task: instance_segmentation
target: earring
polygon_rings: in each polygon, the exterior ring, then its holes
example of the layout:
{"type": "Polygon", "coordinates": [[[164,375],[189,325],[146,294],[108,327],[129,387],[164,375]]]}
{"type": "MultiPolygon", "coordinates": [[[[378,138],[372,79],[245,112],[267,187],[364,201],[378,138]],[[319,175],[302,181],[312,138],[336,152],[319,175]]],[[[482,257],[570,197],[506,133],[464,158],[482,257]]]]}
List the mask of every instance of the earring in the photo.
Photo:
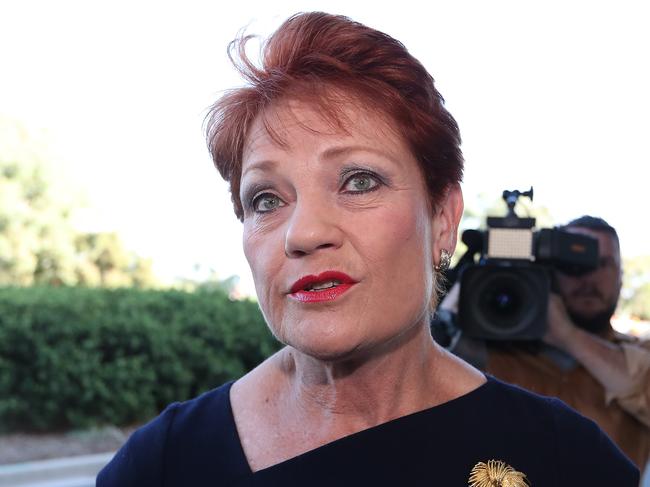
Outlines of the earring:
{"type": "Polygon", "coordinates": [[[434,270],[437,272],[445,272],[450,267],[451,259],[451,254],[445,249],[441,249],[440,262],[438,265],[434,265],[434,270]]]}

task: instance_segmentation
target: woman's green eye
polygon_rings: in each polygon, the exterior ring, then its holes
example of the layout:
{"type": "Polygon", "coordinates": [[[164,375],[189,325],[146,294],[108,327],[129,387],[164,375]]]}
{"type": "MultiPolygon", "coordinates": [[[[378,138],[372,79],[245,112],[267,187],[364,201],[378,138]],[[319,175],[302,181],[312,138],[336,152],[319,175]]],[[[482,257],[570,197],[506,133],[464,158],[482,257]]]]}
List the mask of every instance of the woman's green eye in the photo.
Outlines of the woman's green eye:
{"type": "Polygon", "coordinates": [[[357,174],[349,178],[344,186],[344,190],[350,192],[365,192],[373,189],[378,186],[379,183],[377,181],[372,175],[368,174],[357,174]]]}
{"type": "Polygon", "coordinates": [[[253,203],[253,207],[256,212],[263,213],[272,211],[284,205],[281,199],[277,195],[266,193],[258,196],[254,199],[253,203]]]}

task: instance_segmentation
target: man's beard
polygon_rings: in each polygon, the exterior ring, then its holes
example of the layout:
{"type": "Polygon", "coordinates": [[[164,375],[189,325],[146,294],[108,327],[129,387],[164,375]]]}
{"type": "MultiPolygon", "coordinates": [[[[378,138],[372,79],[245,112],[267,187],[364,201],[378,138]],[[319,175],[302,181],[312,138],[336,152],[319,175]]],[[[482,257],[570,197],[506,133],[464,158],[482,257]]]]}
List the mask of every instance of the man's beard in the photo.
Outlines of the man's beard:
{"type": "Polygon", "coordinates": [[[618,293],[613,300],[609,300],[597,286],[589,282],[585,282],[579,288],[575,289],[568,295],[563,296],[564,303],[569,316],[575,325],[593,334],[601,334],[611,329],[611,319],[616,310],[619,296],[618,293]],[[602,312],[591,313],[585,313],[571,309],[571,301],[589,298],[598,300],[603,303],[610,301],[602,312]]]}
{"type": "Polygon", "coordinates": [[[569,309],[567,311],[571,319],[575,325],[593,334],[599,334],[605,332],[611,328],[611,317],[613,316],[617,306],[617,302],[613,302],[615,303],[603,311],[593,315],[585,315],[580,313],[574,312],[569,309]]]}

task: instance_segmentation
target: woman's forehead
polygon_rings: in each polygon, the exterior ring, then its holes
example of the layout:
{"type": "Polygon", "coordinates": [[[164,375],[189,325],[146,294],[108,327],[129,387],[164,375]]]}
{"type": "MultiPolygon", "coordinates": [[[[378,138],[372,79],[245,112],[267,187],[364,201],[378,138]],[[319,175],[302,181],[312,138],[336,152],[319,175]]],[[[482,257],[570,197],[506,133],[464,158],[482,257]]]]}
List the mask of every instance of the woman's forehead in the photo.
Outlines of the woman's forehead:
{"type": "Polygon", "coordinates": [[[270,150],[287,150],[306,138],[329,139],[339,142],[349,140],[386,141],[386,138],[397,139],[396,142],[403,146],[402,138],[392,127],[386,116],[368,108],[359,102],[353,103],[331,110],[324,109],[320,104],[292,99],[274,104],[263,111],[253,121],[245,139],[243,155],[244,162],[253,153],[270,150]]]}

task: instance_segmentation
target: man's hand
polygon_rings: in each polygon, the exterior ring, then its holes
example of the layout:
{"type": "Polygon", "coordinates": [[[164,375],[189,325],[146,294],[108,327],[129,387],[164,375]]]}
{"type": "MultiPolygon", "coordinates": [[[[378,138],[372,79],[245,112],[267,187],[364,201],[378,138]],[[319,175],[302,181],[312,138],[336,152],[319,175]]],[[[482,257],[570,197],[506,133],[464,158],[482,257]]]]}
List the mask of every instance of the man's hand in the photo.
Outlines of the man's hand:
{"type": "Polygon", "coordinates": [[[627,369],[625,354],[621,346],[617,345],[578,327],[571,321],[561,297],[553,293],[549,298],[547,331],[543,338],[543,341],[562,350],[571,355],[589,371],[605,388],[613,396],[632,389],[635,378],[630,375],[627,369]]]}
{"type": "Polygon", "coordinates": [[[556,347],[566,352],[570,352],[571,345],[575,341],[576,327],[571,320],[561,297],[556,294],[551,294],[549,298],[547,314],[547,329],[542,341],[548,344],[556,347]]]}

